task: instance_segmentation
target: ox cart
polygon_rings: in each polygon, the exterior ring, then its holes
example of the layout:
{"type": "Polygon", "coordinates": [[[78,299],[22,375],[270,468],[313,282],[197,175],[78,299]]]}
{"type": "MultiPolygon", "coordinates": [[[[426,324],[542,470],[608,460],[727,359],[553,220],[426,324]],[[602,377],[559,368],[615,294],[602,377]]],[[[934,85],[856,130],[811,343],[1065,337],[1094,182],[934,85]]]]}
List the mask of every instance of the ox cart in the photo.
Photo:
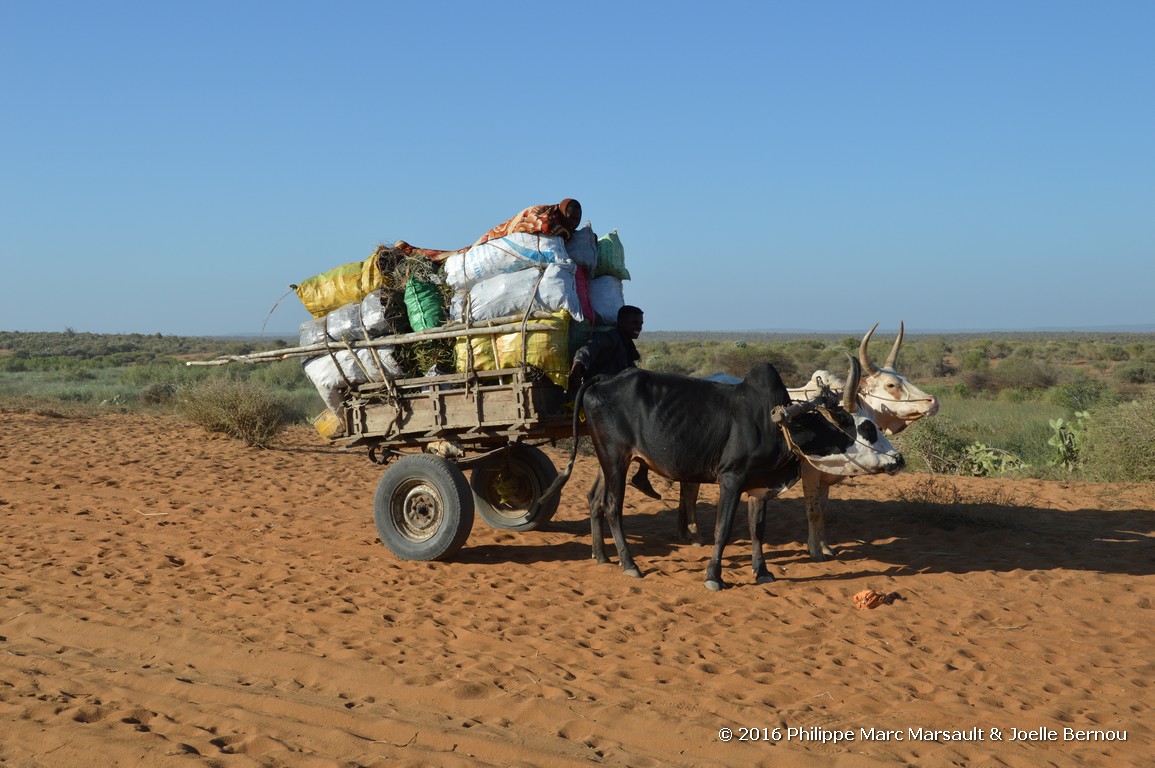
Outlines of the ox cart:
{"type": "MultiPolygon", "coordinates": [[[[559,474],[551,459],[537,446],[574,435],[572,408],[567,407],[566,391],[541,369],[525,362],[493,370],[476,370],[472,353],[458,365],[462,372],[406,378],[381,377],[343,388],[340,408],[323,413],[317,428],[332,445],[347,450],[366,448],[370,461],[386,467],[374,496],[374,518],[379,538],[399,559],[430,561],[449,559],[466,543],[477,512],[491,528],[514,531],[533,531],[549,521],[559,506],[558,496],[531,513],[533,503],[559,474]]],[[[465,348],[472,350],[473,337],[514,336],[524,345],[534,332],[549,333],[556,327],[534,323],[535,314],[516,318],[500,318],[481,327],[446,328],[335,345],[283,349],[189,363],[207,365],[237,362],[250,363],[329,354],[342,350],[372,349],[444,338],[470,339],[465,348]]]]}

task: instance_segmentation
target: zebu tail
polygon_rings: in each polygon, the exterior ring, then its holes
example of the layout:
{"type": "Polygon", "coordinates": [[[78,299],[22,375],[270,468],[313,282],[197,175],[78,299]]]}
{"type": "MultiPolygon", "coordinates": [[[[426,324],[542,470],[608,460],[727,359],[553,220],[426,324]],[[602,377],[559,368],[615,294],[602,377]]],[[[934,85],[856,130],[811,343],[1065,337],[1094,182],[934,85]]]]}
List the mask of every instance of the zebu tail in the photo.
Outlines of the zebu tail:
{"type": "Polygon", "coordinates": [[[529,519],[534,519],[539,508],[559,493],[571,476],[575,463],[578,448],[579,434],[579,426],[581,418],[582,404],[589,382],[582,383],[574,399],[573,432],[571,454],[565,468],[532,504],[527,515],[529,519]]]}

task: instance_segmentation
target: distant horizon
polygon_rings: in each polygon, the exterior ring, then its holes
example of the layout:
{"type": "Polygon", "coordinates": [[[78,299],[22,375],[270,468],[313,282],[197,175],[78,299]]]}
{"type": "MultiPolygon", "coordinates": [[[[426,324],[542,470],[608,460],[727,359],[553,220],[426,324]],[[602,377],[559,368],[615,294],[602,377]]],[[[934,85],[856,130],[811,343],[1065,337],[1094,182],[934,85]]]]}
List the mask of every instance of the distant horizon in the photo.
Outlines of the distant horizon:
{"type": "MultiPolygon", "coordinates": [[[[1023,334],[1155,334],[1155,324],[1143,325],[1110,325],[1090,327],[979,328],[960,328],[948,329],[936,328],[921,330],[906,327],[905,336],[912,337],[943,335],[1023,334]]],[[[76,328],[49,330],[22,330],[0,329],[0,333],[27,334],[65,334],[69,333],[111,336],[155,336],[159,333],[165,337],[243,340],[290,340],[299,338],[299,330],[267,331],[262,334],[241,332],[233,333],[169,333],[161,331],[144,332],[136,331],[91,331],[76,328]]],[[[645,342],[648,337],[668,335],[703,336],[783,336],[860,337],[866,333],[867,329],[802,329],[688,330],[644,329],[639,342],[645,342]]],[[[880,325],[874,335],[878,338],[897,335],[898,326],[889,328],[880,325]]]]}

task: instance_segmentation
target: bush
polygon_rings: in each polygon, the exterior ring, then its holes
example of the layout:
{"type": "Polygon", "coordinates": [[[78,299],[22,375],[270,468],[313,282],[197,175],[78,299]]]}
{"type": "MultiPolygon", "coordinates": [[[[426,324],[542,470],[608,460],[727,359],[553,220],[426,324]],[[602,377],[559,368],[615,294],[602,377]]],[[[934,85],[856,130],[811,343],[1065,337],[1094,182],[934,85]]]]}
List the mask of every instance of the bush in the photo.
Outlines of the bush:
{"type": "Polygon", "coordinates": [[[641,362],[641,367],[651,371],[683,375],[690,375],[692,371],[675,359],[668,356],[657,354],[652,354],[645,357],[641,362]]]}
{"type": "Polygon", "coordinates": [[[1063,408],[1069,414],[1087,410],[1101,403],[1108,404],[1112,401],[1112,394],[1108,385],[1104,382],[1096,380],[1083,379],[1058,386],[1050,391],[1049,398],[1052,403],[1063,408]]]}
{"type": "Polygon", "coordinates": [[[1151,450],[1155,442],[1155,393],[1149,393],[1138,400],[1123,404],[1095,409],[1087,423],[1083,451],[1086,475],[1089,479],[1107,482],[1155,482],[1155,451],[1151,450]]]}
{"type": "Polygon", "coordinates": [[[740,346],[731,345],[727,347],[720,347],[713,356],[714,371],[722,371],[738,377],[745,377],[754,365],[769,362],[776,368],[783,379],[790,380],[798,377],[799,373],[794,360],[790,357],[765,345],[750,345],[740,346]]]}
{"type": "Polygon", "coordinates": [[[957,474],[964,471],[964,466],[968,464],[968,451],[971,441],[965,438],[955,423],[947,416],[940,415],[933,418],[922,420],[917,424],[897,435],[892,439],[914,470],[924,469],[933,473],[944,474],[957,474]]]}
{"type": "Polygon", "coordinates": [[[1140,384],[1155,383],[1155,363],[1145,362],[1132,362],[1115,368],[1113,376],[1118,382],[1129,384],[1140,384]]]}
{"type": "Polygon", "coordinates": [[[221,432],[256,447],[268,447],[287,421],[287,408],[283,400],[262,385],[248,381],[213,378],[204,381],[184,391],[178,405],[179,412],[186,418],[211,432],[221,432]]]}
{"type": "Polygon", "coordinates": [[[1000,391],[1007,389],[1032,390],[1048,389],[1056,383],[1056,375],[1049,367],[1043,366],[1028,358],[1020,357],[1011,357],[1003,360],[990,372],[994,388],[1000,391]]]}
{"type": "Polygon", "coordinates": [[[169,382],[157,382],[147,385],[141,392],[139,398],[141,403],[145,405],[165,405],[171,403],[174,399],[178,390],[175,385],[169,382]]]}

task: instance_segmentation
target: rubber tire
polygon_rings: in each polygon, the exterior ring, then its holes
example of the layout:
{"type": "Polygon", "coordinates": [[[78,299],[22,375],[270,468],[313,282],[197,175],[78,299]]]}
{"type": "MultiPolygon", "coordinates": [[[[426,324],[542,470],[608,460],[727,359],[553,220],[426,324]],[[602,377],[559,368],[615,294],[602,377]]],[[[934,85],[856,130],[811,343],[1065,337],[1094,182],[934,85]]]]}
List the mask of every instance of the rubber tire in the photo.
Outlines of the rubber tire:
{"type": "Polygon", "coordinates": [[[470,533],[474,519],[474,502],[472,493],[462,471],[451,462],[439,456],[420,454],[400,458],[384,472],[377,489],[374,501],[374,517],[379,539],[400,559],[418,561],[436,561],[449,559],[463,547],[470,533]]]}
{"type": "Polygon", "coordinates": [[[471,474],[470,485],[473,491],[475,509],[491,528],[500,530],[529,531],[537,529],[552,519],[560,504],[560,493],[541,506],[534,517],[529,517],[529,506],[558,476],[557,470],[548,456],[535,447],[515,443],[509,450],[501,462],[492,466],[475,468],[471,474]],[[513,502],[499,497],[495,484],[502,479],[511,480],[516,498],[513,502]]]}

